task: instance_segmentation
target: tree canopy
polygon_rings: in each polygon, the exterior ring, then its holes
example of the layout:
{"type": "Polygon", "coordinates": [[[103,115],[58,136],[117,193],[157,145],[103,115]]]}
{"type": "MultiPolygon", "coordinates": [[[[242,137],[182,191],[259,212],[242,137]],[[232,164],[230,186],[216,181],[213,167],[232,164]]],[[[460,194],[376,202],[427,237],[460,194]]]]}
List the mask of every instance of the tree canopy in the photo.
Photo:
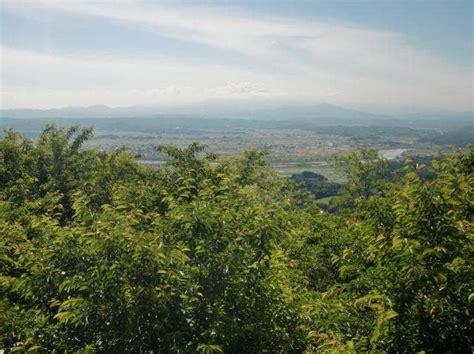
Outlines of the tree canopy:
{"type": "MultiPolygon", "coordinates": [[[[471,353],[473,346],[472,318],[474,297],[473,256],[473,176],[474,146],[435,159],[427,166],[407,160],[403,168],[394,172],[373,150],[359,150],[337,161],[348,176],[330,212],[322,212],[311,193],[302,192],[292,181],[278,176],[267,165],[265,152],[249,151],[238,159],[218,160],[197,142],[184,149],[171,146],[155,146],[156,150],[169,156],[172,162],[160,169],[141,166],[125,149],[110,153],[83,148],[83,143],[92,136],[92,129],[61,128],[49,124],[35,142],[7,130],[0,141],[0,350],[28,352],[231,352],[240,353],[384,352],[471,353]]],[[[314,187],[327,181],[305,173],[296,182],[313,180],[314,187]]]]}

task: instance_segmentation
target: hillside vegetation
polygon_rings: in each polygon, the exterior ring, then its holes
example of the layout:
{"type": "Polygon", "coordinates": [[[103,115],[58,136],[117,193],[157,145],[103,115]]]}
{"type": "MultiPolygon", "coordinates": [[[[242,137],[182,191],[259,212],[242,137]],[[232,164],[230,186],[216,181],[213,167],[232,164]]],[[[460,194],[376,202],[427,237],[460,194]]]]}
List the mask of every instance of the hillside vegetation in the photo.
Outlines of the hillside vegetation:
{"type": "MultiPolygon", "coordinates": [[[[187,147],[155,146],[156,151],[167,154],[172,162],[160,169],[140,166],[126,150],[107,152],[80,148],[92,134],[91,129],[60,129],[50,124],[34,142],[8,130],[0,142],[0,351],[67,352],[243,353],[382,352],[471,353],[473,345],[472,317],[474,300],[473,255],[473,182],[474,148],[456,151],[449,156],[440,156],[425,166],[408,159],[401,169],[394,170],[373,150],[358,150],[337,161],[348,179],[331,201],[331,212],[321,212],[312,193],[302,191],[293,181],[278,176],[267,166],[265,152],[248,151],[239,158],[218,162],[199,143],[187,147]]],[[[311,176],[304,176],[313,189],[325,181],[311,176]]]]}

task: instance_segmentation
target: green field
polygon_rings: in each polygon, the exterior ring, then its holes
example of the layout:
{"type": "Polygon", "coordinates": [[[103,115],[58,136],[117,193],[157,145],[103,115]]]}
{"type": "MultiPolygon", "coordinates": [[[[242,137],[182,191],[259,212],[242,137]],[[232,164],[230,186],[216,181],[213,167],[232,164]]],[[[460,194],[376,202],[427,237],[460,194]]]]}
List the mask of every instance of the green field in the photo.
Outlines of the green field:
{"type": "Polygon", "coordinates": [[[270,165],[281,175],[287,176],[304,171],[311,171],[324,175],[331,181],[342,182],[345,178],[333,165],[334,156],[342,155],[361,147],[368,147],[380,150],[389,150],[395,148],[408,149],[410,154],[430,154],[436,150],[431,144],[420,142],[414,136],[381,136],[374,142],[349,136],[330,134],[321,134],[317,132],[298,129],[233,129],[229,130],[217,129],[197,129],[184,133],[178,130],[175,132],[171,131],[151,133],[127,131],[105,131],[97,130],[93,139],[88,143],[87,148],[96,148],[107,151],[113,151],[121,147],[126,147],[140,159],[152,164],[154,160],[158,164],[167,158],[159,154],[152,147],[159,144],[184,147],[195,141],[208,146],[208,151],[217,154],[220,160],[239,156],[243,151],[252,149],[267,150],[270,165]]]}
{"type": "Polygon", "coordinates": [[[0,128],[12,128],[34,139],[48,122],[54,122],[58,125],[66,127],[77,124],[83,127],[94,126],[94,137],[86,144],[85,148],[110,152],[125,147],[140,161],[154,166],[166,162],[167,157],[156,152],[154,145],[169,145],[184,147],[194,142],[207,145],[207,151],[217,154],[219,160],[237,157],[245,150],[268,150],[268,163],[280,175],[287,176],[304,171],[311,171],[323,175],[333,182],[344,182],[344,176],[334,166],[334,157],[346,154],[358,148],[370,148],[387,152],[387,156],[396,157],[396,151],[405,150],[407,155],[420,156],[434,155],[439,149],[446,152],[451,151],[451,145],[458,143],[465,147],[467,127],[460,126],[466,122],[445,122],[436,124],[427,122],[398,121],[390,125],[375,125],[369,122],[361,122],[356,125],[345,124],[330,126],[311,120],[281,121],[180,118],[163,118],[151,119],[142,118],[118,119],[16,119],[4,118],[0,119],[0,128]]]}

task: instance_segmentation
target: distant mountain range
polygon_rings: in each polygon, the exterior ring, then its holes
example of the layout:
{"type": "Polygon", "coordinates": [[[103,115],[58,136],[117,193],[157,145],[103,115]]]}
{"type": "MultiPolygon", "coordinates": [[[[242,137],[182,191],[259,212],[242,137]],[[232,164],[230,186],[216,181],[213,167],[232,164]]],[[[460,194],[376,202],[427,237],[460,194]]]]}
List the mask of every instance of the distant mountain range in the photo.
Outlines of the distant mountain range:
{"type": "Polygon", "coordinates": [[[23,119],[42,118],[97,118],[116,117],[124,112],[128,108],[113,108],[103,105],[93,105],[95,106],[81,107],[69,107],[50,109],[14,109],[0,110],[0,117],[5,118],[19,118],[23,119]]]}
{"type": "Polygon", "coordinates": [[[35,109],[20,109],[0,110],[0,119],[45,119],[49,120],[66,119],[96,119],[119,118],[152,118],[171,119],[175,118],[198,119],[230,119],[268,121],[302,121],[322,125],[405,125],[409,123],[415,126],[422,121],[424,127],[428,121],[432,123],[449,121],[458,124],[473,124],[473,112],[447,113],[421,113],[409,115],[405,114],[387,115],[364,112],[324,103],[315,105],[290,105],[278,107],[257,105],[253,102],[227,103],[218,103],[207,102],[205,103],[175,107],[140,105],[128,107],[120,107],[114,108],[103,105],[97,105],[86,107],[69,107],[43,110],[35,109]]]}
{"type": "Polygon", "coordinates": [[[328,104],[322,104],[307,106],[297,106],[265,107],[257,106],[251,103],[245,104],[220,104],[202,103],[193,105],[184,105],[181,107],[165,107],[142,105],[112,108],[104,105],[97,105],[85,107],[70,107],[40,110],[41,109],[20,109],[0,110],[0,117],[17,118],[101,118],[152,117],[165,114],[166,115],[173,114],[191,116],[249,119],[271,119],[283,120],[302,119],[325,118],[362,119],[373,118],[389,118],[384,116],[354,110],[328,104]]]}

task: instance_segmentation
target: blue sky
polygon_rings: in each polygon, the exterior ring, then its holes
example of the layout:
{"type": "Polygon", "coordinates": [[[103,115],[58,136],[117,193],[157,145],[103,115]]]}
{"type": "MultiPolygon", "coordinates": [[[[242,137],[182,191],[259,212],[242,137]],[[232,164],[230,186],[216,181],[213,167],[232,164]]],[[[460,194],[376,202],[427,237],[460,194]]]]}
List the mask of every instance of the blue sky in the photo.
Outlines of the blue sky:
{"type": "Polygon", "coordinates": [[[473,1],[441,0],[315,1],[110,1],[0,0],[0,73],[0,104],[2,108],[42,108],[102,104],[124,106],[139,104],[178,105],[202,102],[244,102],[248,104],[311,104],[325,102],[356,108],[382,111],[427,109],[464,111],[472,109],[473,57],[473,1]]]}

